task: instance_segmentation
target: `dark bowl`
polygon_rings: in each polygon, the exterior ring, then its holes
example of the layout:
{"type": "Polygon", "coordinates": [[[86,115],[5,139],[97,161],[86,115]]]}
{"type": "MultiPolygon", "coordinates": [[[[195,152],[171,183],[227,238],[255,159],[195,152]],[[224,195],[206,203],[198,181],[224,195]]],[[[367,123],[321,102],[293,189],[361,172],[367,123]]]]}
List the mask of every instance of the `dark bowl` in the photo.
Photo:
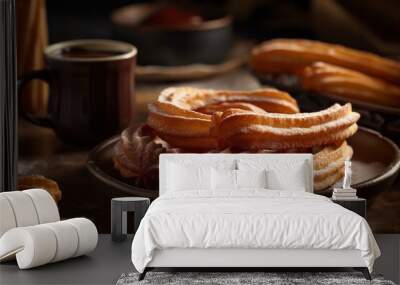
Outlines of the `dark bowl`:
{"type": "Polygon", "coordinates": [[[113,38],[134,44],[138,49],[138,65],[155,65],[172,66],[187,65],[196,63],[211,64],[216,64],[224,61],[232,45],[232,18],[222,13],[210,12],[204,11],[202,15],[206,15],[203,22],[198,25],[176,26],[172,27],[164,26],[144,26],[140,24],[150,15],[159,9],[160,5],[154,4],[132,4],[116,10],[112,13],[111,20],[113,24],[113,38]]]}

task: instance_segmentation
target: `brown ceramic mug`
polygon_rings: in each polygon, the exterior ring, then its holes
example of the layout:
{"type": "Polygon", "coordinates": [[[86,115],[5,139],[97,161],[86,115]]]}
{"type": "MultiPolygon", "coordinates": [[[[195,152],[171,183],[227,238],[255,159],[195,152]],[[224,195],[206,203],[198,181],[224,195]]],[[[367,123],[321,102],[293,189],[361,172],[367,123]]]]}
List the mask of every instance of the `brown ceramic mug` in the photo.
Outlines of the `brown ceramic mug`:
{"type": "Polygon", "coordinates": [[[137,51],[135,47],[127,43],[108,40],[101,40],[90,39],[86,40],[77,40],[58,43],[50,46],[45,49],[46,68],[23,76],[18,83],[19,95],[28,81],[35,79],[40,79],[48,82],[50,91],[48,107],[48,116],[44,118],[34,116],[25,112],[20,108],[21,115],[33,123],[43,126],[53,128],[59,137],[65,142],[82,145],[91,145],[111,136],[128,125],[133,113],[134,103],[134,74],[137,51]]]}

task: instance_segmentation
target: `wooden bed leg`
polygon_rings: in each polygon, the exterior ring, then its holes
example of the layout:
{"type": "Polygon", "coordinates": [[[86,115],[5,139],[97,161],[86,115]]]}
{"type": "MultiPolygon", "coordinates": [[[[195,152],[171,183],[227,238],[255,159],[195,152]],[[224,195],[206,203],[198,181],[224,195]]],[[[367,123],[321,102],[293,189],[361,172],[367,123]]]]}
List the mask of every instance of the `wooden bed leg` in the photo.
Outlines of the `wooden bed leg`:
{"type": "Polygon", "coordinates": [[[358,267],[353,269],[356,269],[354,270],[360,271],[362,272],[366,280],[372,280],[371,276],[367,267],[358,267]]]}
{"type": "Polygon", "coordinates": [[[146,274],[148,270],[146,267],[143,272],[139,274],[138,281],[142,281],[145,277],[146,274]]]}

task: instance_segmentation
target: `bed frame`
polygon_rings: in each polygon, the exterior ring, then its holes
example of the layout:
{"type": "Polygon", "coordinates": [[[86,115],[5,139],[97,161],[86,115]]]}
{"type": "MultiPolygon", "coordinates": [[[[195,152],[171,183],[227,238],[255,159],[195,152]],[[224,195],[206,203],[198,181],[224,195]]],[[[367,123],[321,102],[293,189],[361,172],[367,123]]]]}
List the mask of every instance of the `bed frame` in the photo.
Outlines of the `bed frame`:
{"type": "Polygon", "coordinates": [[[254,268],[264,269],[265,268],[283,268],[287,269],[292,268],[336,268],[341,267],[352,268],[362,272],[367,281],[372,279],[359,250],[330,250],[308,249],[239,249],[235,248],[229,249],[191,249],[171,248],[173,249],[156,250],[152,260],[145,269],[139,276],[139,280],[143,280],[147,272],[156,268],[234,268],[238,271],[254,270],[254,268]]]}
{"type": "MultiPolygon", "coordinates": [[[[349,267],[362,272],[367,281],[372,279],[359,250],[340,250],[318,249],[279,249],[217,248],[204,249],[192,248],[171,248],[169,249],[156,250],[152,260],[145,269],[139,276],[139,280],[143,280],[147,272],[156,268],[224,268],[237,269],[237,271],[243,271],[244,269],[281,268],[338,268],[349,267]]],[[[242,158],[247,159],[251,158],[261,160],[267,166],[272,163],[276,164],[277,160],[280,163],[298,161],[304,161],[308,167],[304,167],[308,183],[307,188],[307,192],[313,192],[313,162],[311,154],[162,154],[160,157],[160,196],[168,190],[165,188],[167,176],[167,169],[166,165],[167,161],[181,160],[190,159],[191,163],[198,161],[203,166],[206,160],[209,165],[219,160],[233,160],[242,158]]]]}

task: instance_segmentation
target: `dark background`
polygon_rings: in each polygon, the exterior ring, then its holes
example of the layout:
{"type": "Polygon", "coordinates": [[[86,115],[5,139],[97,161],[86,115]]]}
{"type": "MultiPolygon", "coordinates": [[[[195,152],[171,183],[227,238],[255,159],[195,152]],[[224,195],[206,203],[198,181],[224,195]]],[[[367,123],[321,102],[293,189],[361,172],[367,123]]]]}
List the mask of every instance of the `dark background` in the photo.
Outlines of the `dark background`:
{"type": "MultiPolygon", "coordinates": [[[[310,27],[309,19],[310,1],[306,0],[292,1],[228,1],[164,1],[162,2],[175,3],[183,5],[200,5],[205,6],[209,9],[223,9],[231,14],[236,14],[235,21],[235,30],[237,35],[253,38],[264,39],[268,37],[284,36],[289,37],[313,37],[310,27]]],[[[68,39],[85,38],[112,38],[112,28],[109,18],[111,11],[128,4],[137,3],[147,3],[156,1],[143,1],[121,0],[97,2],[98,1],[66,1],[48,0],[47,4],[49,25],[49,36],[50,42],[56,42],[68,39]]]]}
{"type": "MultiPolygon", "coordinates": [[[[211,9],[223,9],[234,16],[235,31],[237,36],[261,40],[277,37],[298,37],[316,39],[332,42],[338,42],[359,48],[393,56],[399,55],[400,51],[396,49],[390,51],[369,43],[368,37],[370,33],[387,43],[400,44],[400,1],[396,0],[375,1],[371,0],[353,0],[349,1],[341,0],[336,1],[326,0],[327,3],[332,2],[340,7],[351,17],[360,23],[368,31],[366,35],[353,35],[351,29],[346,31],[346,27],[341,27],[341,19],[337,17],[334,9],[330,9],[328,17],[324,12],[319,11],[321,1],[307,0],[256,0],[190,1],[162,1],[170,3],[176,3],[185,5],[200,4],[211,9]],[[325,26],[325,18],[331,18],[336,25],[325,26]],[[343,36],[343,29],[349,34],[343,36]]],[[[113,10],[128,4],[152,1],[118,0],[107,1],[81,0],[48,0],[47,4],[49,27],[49,35],[50,43],[71,39],[82,38],[112,38],[112,28],[109,18],[113,10]]]]}

